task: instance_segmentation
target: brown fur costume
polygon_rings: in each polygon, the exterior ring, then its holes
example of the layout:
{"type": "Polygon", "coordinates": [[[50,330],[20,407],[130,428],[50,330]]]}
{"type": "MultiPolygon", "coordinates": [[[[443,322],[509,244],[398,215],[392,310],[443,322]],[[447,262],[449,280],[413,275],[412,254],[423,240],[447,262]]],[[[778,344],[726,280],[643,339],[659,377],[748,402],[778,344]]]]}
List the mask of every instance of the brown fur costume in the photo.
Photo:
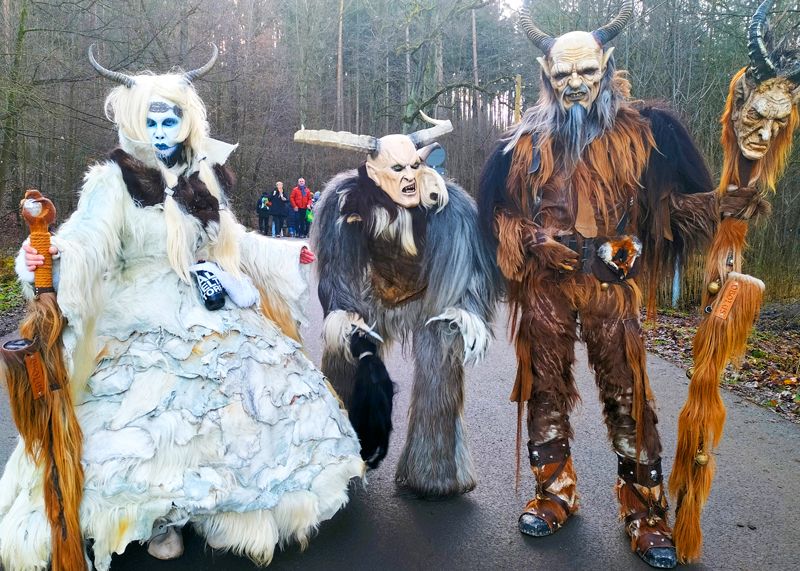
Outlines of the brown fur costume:
{"type": "MultiPolygon", "coordinates": [[[[656,426],[657,418],[647,375],[639,314],[642,296],[634,278],[641,270],[647,283],[653,286],[678,255],[685,260],[686,251],[709,240],[715,226],[717,204],[707,167],[685,128],[667,110],[628,103],[629,83],[621,73],[611,74],[608,86],[617,102],[613,123],[587,144],[575,165],[569,166],[558,138],[546,135],[533,118],[508,132],[483,170],[479,203],[487,239],[496,246],[498,265],[505,277],[519,368],[510,400],[517,402],[520,422],[526,402],[529,448],[545,450],[555,442],[573,437],[569,414],[579,399],[573,376],[574,344],[579,338],[586,343],[589,361],[595,375],[610,440],[618,456],[635,466],[630,484],[620,479],[618,495],[634,549],[643,555],[650,540],[657,546],[671,546],[660,473],[661,443],[656,426]],[[658,483],[649,487],[647,477],[653,465],[658,465],[658,483]],[[643,524],[642,514],[656,514],[643,524]],[[527,126],[536,132],[517,134],[527,126]],[[636,485],[639,495],[628,489],[636,485]]],[[[542,517],[552,532],[562,525],[568,514],[557,500],[537,494],[522,513],[542,517]]],[[[552,466],[533,469],[539,488],[552,466]]],[[[570,493],[557,495],[565,502],[574,497],[574,473],[570,465],[570,493]]]]}

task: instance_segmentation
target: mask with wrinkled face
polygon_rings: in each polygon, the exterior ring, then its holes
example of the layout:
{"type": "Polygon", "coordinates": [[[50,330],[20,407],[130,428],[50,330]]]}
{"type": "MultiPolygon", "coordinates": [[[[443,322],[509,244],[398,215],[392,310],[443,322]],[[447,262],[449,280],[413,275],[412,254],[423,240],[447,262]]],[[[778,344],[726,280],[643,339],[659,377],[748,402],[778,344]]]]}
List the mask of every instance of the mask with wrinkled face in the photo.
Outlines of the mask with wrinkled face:
{"type": "Polygon", "coordinates": [[[605,51],[592,33],[577,31],[564,34],[555,40],[546,57],[537,58],[555,93],[562,109],[567,110],[576,104],[582,105],[588,112],[598,95],[602,78],[614,48],[610,48],[605,51]]]}
{"type": "Polygon", "coordinates": [[[420,177],[422,170],[423,162],[414,144],[408,136],[396,134],[383,137],[379,141],[379,150],[374,156],[370,155],[366,162],[367,175],[398,205],[405,208],[412,208],[418,206],[421,200],[420,187],[420,177]]]}
{"type": "Polygon", "coordinates": [[[146,122],[146,128],[155,151],[160,160],[168,163],[176,157],[183,141],[180,138],[182,118],[183,113],[181,108],[174,103],[161,99],[152,99],[149,105],[146,122]]]}
{"type": "Polygon", "coordinates": [[[773,140],[788,123],[792,111],[792,107],[798,96],[793,90],[796,89],[792,82],[780,77],[766,80],[755,86],[743,75],[736,86],[734,108],[731,116],[739,147],[743,156],[751,160],[758,160],[764,157],[768,151],[773,140]]]}

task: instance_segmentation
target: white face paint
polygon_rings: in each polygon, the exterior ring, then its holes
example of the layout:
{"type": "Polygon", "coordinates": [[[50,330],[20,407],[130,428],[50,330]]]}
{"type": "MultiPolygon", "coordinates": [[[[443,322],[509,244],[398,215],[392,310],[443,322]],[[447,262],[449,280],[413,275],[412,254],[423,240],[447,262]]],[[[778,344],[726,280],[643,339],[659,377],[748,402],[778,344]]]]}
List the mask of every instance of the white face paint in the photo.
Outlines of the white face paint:
{"type": "Polygon", "coordinates": [[[423,163],[415,146],[406,135],[387,135],[380,139],[379,151],[374,157],[370,156],[366,161],[367,174],[383,191],[387,193],[396,204],[405,208],[412,208],[418,206],[421,198],[419,180],[423,163]]]}
{"type": "Polygon", "coordinates": [[[183,141],[179,140],[182,118],[182,109],[174,103],[161,99],[155,99],[150,102],[146,122],[146,128],[157,155],[160,159],[165,161],[173,157],[183,141]]]}

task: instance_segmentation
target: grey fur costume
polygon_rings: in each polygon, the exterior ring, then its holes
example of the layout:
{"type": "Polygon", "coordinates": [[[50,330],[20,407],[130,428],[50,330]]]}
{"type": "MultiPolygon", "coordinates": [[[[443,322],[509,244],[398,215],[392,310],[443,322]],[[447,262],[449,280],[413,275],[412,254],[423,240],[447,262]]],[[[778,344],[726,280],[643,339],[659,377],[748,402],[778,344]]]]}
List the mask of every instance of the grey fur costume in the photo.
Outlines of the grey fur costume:
{"type": "Polygon", "coordinates": [[[373,245],[383,240],[383,251],[397,252],[397,261],[404,257],[399,239],[375,238],[369,231],[370,221],[341,212],[348,199],[368,198],[372,211],[398,209],[377,186],[370,185],[362,166],[360,179],[356,169],[341,173],[328,183],[316,208],[311,240],[318,259],[319,295],[326,317],[325,346],[321,367],[347,405],[351,401],[356,363],[347,349],[347,338],[353,330],[350,324],[355,316],[382,338],[381,353],[385,353],[394,339],[405,343],[413,334],[414,378],[407,439],[396,473],[396,482],[423,497],[441,497],[470,491],[476,484],[471,457],[467,447],[463,417],[464,393],[464,363],[481,356],[491,334],[489,328],[498,294],[499,275],[490,253],[479,236],[476,207],[464,190],[448,180],[449,202],[441,209],[418,207],[414,228],[416,244],[421,245],[418,262],[420,292],[412,299],[389,305],[374,286],[375,259],[373,245]],[[336,320],[345,313],[349,314],[350,321],[336,320]]]}

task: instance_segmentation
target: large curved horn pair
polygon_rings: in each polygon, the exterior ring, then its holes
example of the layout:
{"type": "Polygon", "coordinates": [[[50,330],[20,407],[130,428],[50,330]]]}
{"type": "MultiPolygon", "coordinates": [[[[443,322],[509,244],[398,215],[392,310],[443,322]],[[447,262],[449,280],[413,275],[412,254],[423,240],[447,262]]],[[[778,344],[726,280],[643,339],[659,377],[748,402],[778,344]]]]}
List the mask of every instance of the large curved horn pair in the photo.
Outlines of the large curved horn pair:
{"type": "MultiPolygon", "coordinates": [[[[124,85],[129,88],[133,87],[135,83],[135,77],[123,73],[109,70],[98,63],[94,55],[95,43],[89,46],[88,55],[90,62],[100,75],[113,81],[124,85]]],[[[209,72],[216,62],[218,55],[218,48],[212,43],[213,52],[212,56],[206,64],[199,68],[184,73],[184,77],[188,82],[192,82],[209,72]]]]}
{"type": "MultiPolygon", "coordinates": [[[[633,13],[633,0],[625,0],[622,5],[618,14],[611,22],[600,28],[592,32],[592,34],[600,45],[604,45],[617,36],[628,23],[632,17],[633,13]]],[[[541,51],[547,54],[555,42],[553,37],[541,31],[532,21],[528,8],[523,8],[520,12],[520,22],[528,37],[541,51]]]]}
{"type": "MultiPolygon", "coordinates": [[[[324,146],[359,152],[376,153],[379,148],[379,139],[373,136],[359,135],[343,131],[336,132],[328,130],[307,130],[303,128],[294,134],[294,142],[324,146]]],[[[452,131],[453,127],[449,120],[434,120],[420,110],[421,117],[426,121],[434,125],[433,127],[417,131],[408,135],[417,149],[432,143],[435,139],[452,131]]]]}
{"type": "Polygon", "coordinates": [[[748,50],[750,61],[750,68],[754,79],[759,83],[779,76],[787,78],[796,84],[800,84],[800,62],[796,62],[787,69],[779,69],[773,59],[766,41],[766,36],[768,28],[767,15],[772,6],[772,0],[764,0],[759,6],[751,19],[748,30],[748,50]]]}

